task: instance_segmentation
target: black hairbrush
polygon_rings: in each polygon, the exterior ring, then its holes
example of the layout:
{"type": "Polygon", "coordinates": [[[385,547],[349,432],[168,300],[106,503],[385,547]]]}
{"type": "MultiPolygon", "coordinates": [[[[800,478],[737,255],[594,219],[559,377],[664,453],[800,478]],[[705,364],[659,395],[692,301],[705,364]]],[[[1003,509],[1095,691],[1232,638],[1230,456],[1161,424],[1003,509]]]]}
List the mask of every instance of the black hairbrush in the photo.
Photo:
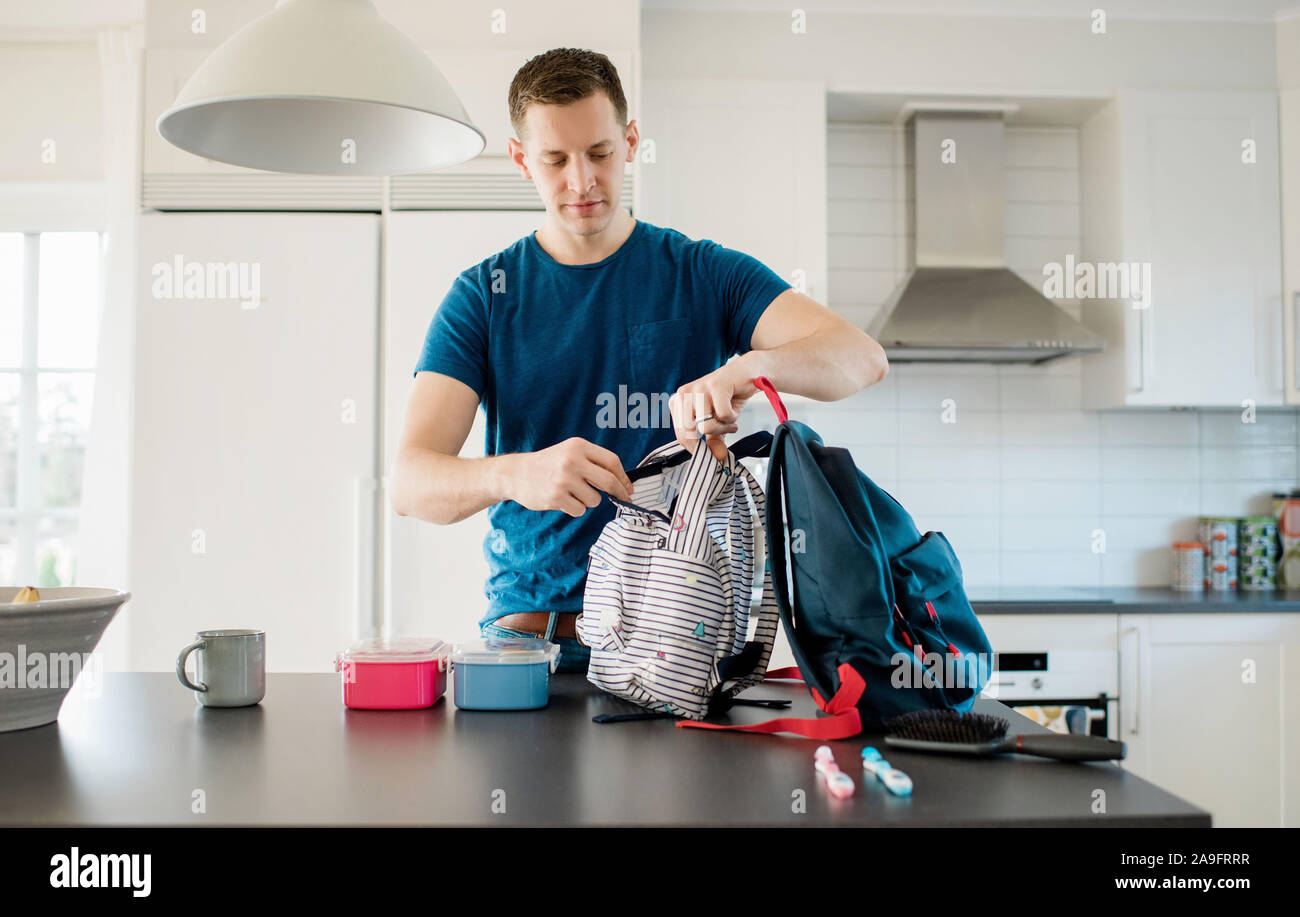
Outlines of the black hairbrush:
{"type": "Polygon", "coordinates": [[[1018,753],[1069,761],[1087,761],[1122,760],[1126,753],[1125,744],[1097,736],[1053,733],[1007,736],[1008,721],[996,716],[947,710],[923,710],[895,716],[884,723],[887,733],[885,744],[902,749],[984,757],[1007,753],[1018,753]]]}

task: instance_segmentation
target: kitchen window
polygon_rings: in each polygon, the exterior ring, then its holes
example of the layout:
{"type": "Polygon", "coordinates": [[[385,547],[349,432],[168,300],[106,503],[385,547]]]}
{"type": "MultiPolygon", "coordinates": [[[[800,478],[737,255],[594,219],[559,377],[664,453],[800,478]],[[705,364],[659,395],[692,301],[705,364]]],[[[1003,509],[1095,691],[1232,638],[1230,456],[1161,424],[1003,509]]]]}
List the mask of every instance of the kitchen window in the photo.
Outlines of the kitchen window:
{"type": "Polygon", "coordinates": [[[83,473],[93,394],[100,305],[101,235],[96,232],[4,232],[0,234],[0,583],[43,587],[75,584],[83,473]]]}

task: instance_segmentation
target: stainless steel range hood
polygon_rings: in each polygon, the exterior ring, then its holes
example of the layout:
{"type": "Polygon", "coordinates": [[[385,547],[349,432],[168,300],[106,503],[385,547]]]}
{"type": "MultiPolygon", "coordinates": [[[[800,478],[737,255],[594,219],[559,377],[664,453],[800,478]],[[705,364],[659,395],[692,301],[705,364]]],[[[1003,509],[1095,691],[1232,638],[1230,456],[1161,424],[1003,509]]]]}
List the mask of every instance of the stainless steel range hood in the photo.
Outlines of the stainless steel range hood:
{"type": "Polygon", "coordinates": [[[908,127],[907,142],[916,180],[911,213],[915,236],[909,255],[910,270],[867,328],[893,362],[934,361],[959,362],[1039,363],[1063,356],[1104,350],[1105,341],[1007,268],[1003,248],[1003,123],[1000,113],[917,113],[908,127]]]}

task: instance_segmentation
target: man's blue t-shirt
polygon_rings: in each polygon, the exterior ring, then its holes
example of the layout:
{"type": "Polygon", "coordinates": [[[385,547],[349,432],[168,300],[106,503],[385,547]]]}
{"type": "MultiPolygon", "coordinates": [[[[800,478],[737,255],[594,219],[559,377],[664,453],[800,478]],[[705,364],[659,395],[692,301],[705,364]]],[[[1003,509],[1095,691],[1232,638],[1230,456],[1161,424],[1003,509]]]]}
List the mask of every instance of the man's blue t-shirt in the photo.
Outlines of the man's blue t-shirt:
{"type": "MultiPolygon", "coordinates": [[[[460,380],[477,393],[487,421],[485,452],[489,455],[538,451],[576,435],[613,451],[628,469],[674,437],[666,400],[676,389],[722,366],[732,354],[748,351],[753,330],[766,307],[790,285],[756,259],[708,240],[694,241],[676,231],[639,221],[620,248],[598,263],[562,265],[545,252],[532,233],[458,275],[432,320],[414,372],[434,371],[460,380]]],[[[511,500],[496,504],[488,510],[492,529],[483,544],[490,571],[485,591],[490,603],[480,625],[515,612],[580,612],[588,552],[615,511],[607,498],[576,519],[560,511],[534,512],[511,500]]]]}

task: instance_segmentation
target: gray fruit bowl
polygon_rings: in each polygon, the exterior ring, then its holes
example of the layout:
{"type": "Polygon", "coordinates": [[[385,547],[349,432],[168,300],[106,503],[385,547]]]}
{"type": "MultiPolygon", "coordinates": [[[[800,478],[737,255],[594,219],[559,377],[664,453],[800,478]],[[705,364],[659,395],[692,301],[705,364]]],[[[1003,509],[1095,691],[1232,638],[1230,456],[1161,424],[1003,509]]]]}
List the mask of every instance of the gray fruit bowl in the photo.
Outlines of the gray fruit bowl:
{"type": "Polygon", "coordinates": [[[75,586],[39,588],[40,600],[34,603],[13,604],[12,599],[21,591],[20,587],[0,586],[0,733],[44,725],[55,721],[67,693],[81,668],[122,604],[131,598],[129,593],[113,589],[75,586]],[[39,680],[39,666],[32,667],[37,654],[43,654],[45,677],[42,685],[39,680]]]}

